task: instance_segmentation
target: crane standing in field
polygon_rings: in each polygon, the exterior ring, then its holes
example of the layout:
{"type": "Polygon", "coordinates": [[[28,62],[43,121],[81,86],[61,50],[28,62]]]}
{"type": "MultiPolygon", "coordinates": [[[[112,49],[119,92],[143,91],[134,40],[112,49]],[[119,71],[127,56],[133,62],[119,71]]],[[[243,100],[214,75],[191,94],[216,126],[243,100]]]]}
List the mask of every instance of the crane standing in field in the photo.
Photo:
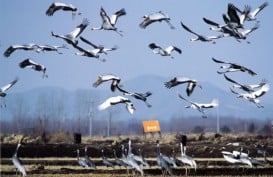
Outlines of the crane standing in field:
{"type": "Polygon", "coordinates": [[[16,173],[18,168],[19,172],[21,172],[23,176],[26,176],[27,175],[26,170],[20,159],[18,158],[17,153],[21,145],[21,143],[23,139],[23,136],[19,141],[19,142],[15,151],[15,152],[12,157],[12,162],[16,168],[16,173]]]}

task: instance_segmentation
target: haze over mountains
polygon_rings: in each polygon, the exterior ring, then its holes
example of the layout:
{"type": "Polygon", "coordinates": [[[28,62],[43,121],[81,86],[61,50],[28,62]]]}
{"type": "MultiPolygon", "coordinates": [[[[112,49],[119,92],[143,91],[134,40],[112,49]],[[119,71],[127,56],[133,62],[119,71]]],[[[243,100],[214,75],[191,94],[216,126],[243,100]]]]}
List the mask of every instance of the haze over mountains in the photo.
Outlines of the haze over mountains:
{"type": "Polygon", "coordinates": [[[240,99],[230,92],[228,86],[226,89],[222,89],[209,82],[200,82],[202,89],[196,88],[191,96],[187,98],[185,90],[186,85],[181,85],[168,89],[164,87],[164,83],[172,78],[153,75],[143,75],[136,78],[121,83],[124,89],[134,92],[142,93],[143,92],[150,91],[154,94],[148,97],[148,101],[153,107],[149,108],[141,101],[130,98],[136,109],[135,113],[131,115],[127,112],[123,104],[114,106],[104,111],[98,111],[96,107],[110,96],[120,95],[120,92],[111,92],[109,83],[105,83],[97,88],[93,88],[90,81],[90,89],[79,89],[75,91],[69,91],[64,88],[50,87],[46,87],[38,88],[23,92],[13,93],[9,93],[6,98],[7,107],[1,109],[1,120],[9,120],[17,112],[21,111],[28,115],[37,115],[42,113],[53,114],[57,116],[74,118],[87,116],[90,112],[97,118],[108,116],[111,112],[115,119],[129,119],[133,118],[142,120],[151,119],[167,120],[173,117],[196,117],[197,122],[202,115],[197,111],[192,109],[187,109],[183,106],[189,105],[184,101],[177,97],[178,92],[183,95],[188,99],[195,102],[206,103],[211,102],[213,98],[219,99],[219,108],[207,110],[208,119],[211,117],[216,117],[218,112],[220,117],[233,116],[231,117],[246,118],[267,119],[273,117],[272,103],[273,95],[269,92],[261,98],[261,103],[265,108],[258,108],[253,104],[244,99],[240,99]]]}

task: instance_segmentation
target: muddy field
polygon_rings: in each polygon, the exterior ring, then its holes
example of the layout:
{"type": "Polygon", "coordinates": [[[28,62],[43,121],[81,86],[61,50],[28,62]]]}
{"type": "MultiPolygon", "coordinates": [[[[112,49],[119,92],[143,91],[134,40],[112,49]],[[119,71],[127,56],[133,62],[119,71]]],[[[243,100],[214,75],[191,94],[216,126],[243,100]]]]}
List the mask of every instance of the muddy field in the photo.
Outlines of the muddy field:
{"type": "MultiPolygon", "coordinates": [[[[58,142],[49,144],[44,144],[35,142],[25,137],[24,143],[20,149],[18,155],[26,166],[27,171],[30,176],[45,176],[43,177],[53,176],[128,176],[125,168],[121,168],[117,166],[114,168],[107,168],[102,164],[101,155],[101,149],[104,149],[105,156],[114,162],[113,153],[114,148],[117,152],[117,156],[121,157],[121,144],[127,146],[128,138],[132,139],[132,149],[133,153],[138,154],[137,150],[141,147],[144,156],[152,167],[144,169],[145,176],[161,176],[161,171],[156,163],[156,145],[155,140],[160,140],[161,144],[161,152],[171,157],[174,148],[176,157],[180,155],[179,143],[180,135],[164,135],[161,137],[151,137],[145,138],[141,136],[119,137],[104,138],[100,137],[93,138],[83,137],[82,144],[66,143],[62,143],[58,142]],[[97,170],[91,170],[82,168],[77,164],[76,157],[76,150],[80,148],[81,156],[84,156],[84,146],[88,146],[88,154],[97,166],[97,170]]],[[[246,176],[273,176],[272,156],[273,150],[273,139],[271,135],[250,135],[246,134],[236,135],[221,135],[220,134],[200,134],[188,135],[187,150],[187,154],[193,157],[196,161],[198,167],[196,172],[191,168],[189,176],[218,176],[222,175],[231,176],[241,175],[246,176]],[[232,146],[227,144],[239,141],[245,152],[248,152],[250,157],[254,157],[264,164],[254,168],[250,168],[244,165],[236,165],[227,163],[222,156],[221,151],[226,151],[239,150],[240,147],[232,146]],[[264,161],[263,157],[256,152],[259,149],[267,150],[269,163],[264,161]]],[[[1,176],[15,176],[16,172],[11,161],[11,157],[16,147],[16,137],[12,138],[9,137],[10,141],[8,144],[3,137],[1,144],[1,176]]],[[[173,168],[175,176],[185,175],[185,166],[181,166],[173,168]]]]}

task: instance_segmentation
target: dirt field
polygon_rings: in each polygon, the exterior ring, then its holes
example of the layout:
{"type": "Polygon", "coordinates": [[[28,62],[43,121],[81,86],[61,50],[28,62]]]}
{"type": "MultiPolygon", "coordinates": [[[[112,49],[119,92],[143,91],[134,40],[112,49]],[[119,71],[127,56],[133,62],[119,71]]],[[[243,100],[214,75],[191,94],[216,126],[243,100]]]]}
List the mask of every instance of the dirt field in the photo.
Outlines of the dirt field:
{"type": "MultiPolygon", "coordinates": [[[[221,135],[212,133],[210,134],[194,134],[188,135],[187,154],[191,156],[196,160],[198,168],[196,172],[191,168],[189,176],[254,176],[273,176],[272,156],[273,148],[273,140],[272,136],[258,135],[249,135],[245,134],[237,135],[221,135]],[[239,141],[245,152],[248,152],[250,157],[253,157],[262,162],[264,166],[259,166],[254,168],[250,168],[244,165],[238,165],[230,164],[223,159],[221,152],[223,150],[228,151],[237,150],[241,147],[230,146],[226,144],[239,141]],[[269,154],[268,159],[271,163],[265,163],[263,157],[257,154],[257,149],[265,149],[269,154]]],[[[125,168],[116,167],[112,169],[103,166],[101,158],[101,149],[105,149],[105,155],[113,162],[113,149],[116,149],[119,158],[121,155],[121,144],[127,145],[128,137],[117,137],[106,138],[98,137],[90,139],[89,137],[82,137],[82,144],[65,143],[43,144],[35,142],[30,138],[25,138],[24,143],[20,149],[18,155],[22,161],[26,168],[29,176],[47,177],[52,176],[97,176],[128,176],[125,168]],[[98,169],[94,171],[82,168],[77,164],[76,157],[76,150],[80,149],[82,157],[84,154],[83,150],[86,145],[88,148],[88,154],[95,163],[98,169]]],[[[145,139],[139,136],[129,136],[132,141],[132,149],[133,153],[138,154],[137,150],[141,147],[144,156],[148,161],[152,168],[144,168],[145,176],[162,176],[161,171],[157,165],[155,160],[156,154],[156,147],[155,140],[158,139],[161,143],[161,152],[171,157],[174,148],[176,157],[180,155],[179,143],[180,137],[177,135],[164,135],[161,137],[150,137],[145,139]]],[[[16,141],[18,141],[18,136],[1,138],[1,176],[16,176],[16,171],[11,161],[11,157],[16,147],[16,141]],[[8,144],[6,139],[10,139],[8,144]]],[[[185,166],[173,168],[175,176],[185,175],[185,166]]]]}

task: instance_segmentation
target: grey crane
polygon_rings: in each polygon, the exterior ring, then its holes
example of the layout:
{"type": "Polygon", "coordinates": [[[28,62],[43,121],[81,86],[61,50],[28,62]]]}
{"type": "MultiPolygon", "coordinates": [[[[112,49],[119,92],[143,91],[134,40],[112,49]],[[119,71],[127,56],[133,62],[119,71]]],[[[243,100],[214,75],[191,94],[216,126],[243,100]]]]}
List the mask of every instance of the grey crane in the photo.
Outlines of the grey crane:
{"type": "Polygon", "coordinates": [[[6,107],[5,98],[7,94],[6,91],[7,93],[7,89],[8,91],[16,82],[17,84],[18,78],[15,78],[14,80],[9,83],[5,85],[0,88],[0,97],[1,101],[0,99],[1,103],[0,101],[1,108],[4,104],[4,107],[6,107]]]}
{"type": "Polygon", "coordinates": [[[183,84],[187,84],[187,86],[186,90],[187,96],[190,96],[194,90],[196,86],[197,86],[202,89],[202,86],[198,84],[197,80],[188,78],[188,77],[181,76],[177,76],[175,77],[174,77],[170,80],[164,83],[165,87],[169,89],[178,85],[183,84]]]}
{"type": "Polygon", "coordinates": [[[160,145],[158,139],[156,143],[157,145],[157,158],[156,158],[158,166],[160,166],[160,167],[162,171],[162,174],[164,177],[167,172],[170,176],[173,176],[174,175],[172,169],[169,164],[164,158],[160,150],[160,145]]]}
{"type": "Polygon", "coordinates": [[[129,167],[128,163],[126,163],[122,160],[117,157],[116,151],[117,150],[113,149],[113,154],[115,159],[114,163],[115,161],[115,164],[121,167],[123,167],[127,169],[128,165],[129,167]]]}
{"type": "Polygon", "coordinates": [[[114,166],[112,162],[108,160],[108,159],[104,154],[104,149],[101,149],[102,158],[102,162],[106,167],[110,167],[114,168],[114,166]]]}
{"type": "Polygon", "coordinates": [[[77,161],[79,165],[85,168],[89,168],[88,167],[86,160],[82,158],[80,158],[80,151],[81,150],[77,149],[77,161]]]}
{"type": "Polygon", "coordinates": [[[51,32],[51,35],[57,38],[60,38],[64,40],[69,44],[70,44],[75,47],[76,45],[77,47],[78,41],[76,38],[85,30],[85,29],[89,24],[89,22],[87,18],[84,18],[81,24],[76,27],[73,31],[68,34],[64,35],[60,35],[56,34],[53,32],[51,32]]]}
{"type": "Polygon", "coordinates": [[[84,159],[88,167],[89,168],[95,170],[97,169],[95,164],[89,157],[87,151],[87,147],[85,147],[85,154],[84,159]]]}
{"type": "Polygon", "coordinates": [[[43,65],[39,64],[32,60],[28,58],[19,63],[19,67],[22,68],[30,68],[36,71],[44,73],[43,74],[43,79],[44,77],[48,77],[48,75],[46,73],[46,67],[43,65]]]}
{"type": "Polygon", "coordinates": [[[120,36],[124,36],[120,33],[123,31],[118,31],[117,27],[115,26],[119,17],[122,16],[126,15],[126,12],[124,8],[121,9],[113,14],[114,15],[108,16],[106,12],[103,8],[102,6],[100,10],[100,15],[102,19],[102,24],[101,26],[96,28],[96,27],[90,29],[93,30],[110,30],[114,31],[120,35],[120,36]]]}
{"type": "Polygon", "coordinates": [[[131,145],[131,141],[132,140],[128,139],[128,153],[126,158],[129,165],[130,167],[131,165],[131,168],[137,171],[142,175],[140,176],[144,176],[144,172],[142,166],[139,165],[136,159],[134,153],[133,155],[131,145]]]}
{"type": "Polygon", "coordinates": [[[156,22],[160,22],[164,21],[169,25],[171,29],[175,29],[175,28],[170,22],[171,19],[170,19],[169,15],[161,11],[159,11],[148,15],[144,15],[143,17],[143,21],[141,22],[139,26],[144,29],[148,26],[156,22]]]}
{"type": "Polygon", "coordinates": [[[18,171],[21,172],[23,176],[26,176],[27,175],[26,170],[23,164],[22,165],[22,161],[18,158],[17,153],[21,145],[21,143],[23,139],[24,138],[21,138],[18,143],[15,151],[12,157],[12,161],[13,165],[17,168],[16,169],[20,170],[18,171]]]}

